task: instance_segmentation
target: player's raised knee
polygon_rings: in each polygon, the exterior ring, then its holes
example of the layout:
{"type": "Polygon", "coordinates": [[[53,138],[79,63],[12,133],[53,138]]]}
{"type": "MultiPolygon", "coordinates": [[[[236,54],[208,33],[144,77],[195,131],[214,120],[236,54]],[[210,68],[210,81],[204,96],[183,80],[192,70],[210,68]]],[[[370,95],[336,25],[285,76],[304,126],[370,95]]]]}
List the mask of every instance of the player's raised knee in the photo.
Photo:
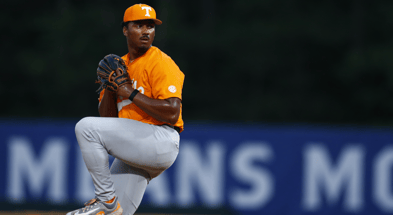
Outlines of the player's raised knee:
{"type": "Polygon", "coordinates": [[[87,129],[92,127],[94,125],[94,121],[93,123],[95,117],[85,117],[83,118],[77,123],[75,127],[75,131],[76,133],[80,133],[87,129]]]}

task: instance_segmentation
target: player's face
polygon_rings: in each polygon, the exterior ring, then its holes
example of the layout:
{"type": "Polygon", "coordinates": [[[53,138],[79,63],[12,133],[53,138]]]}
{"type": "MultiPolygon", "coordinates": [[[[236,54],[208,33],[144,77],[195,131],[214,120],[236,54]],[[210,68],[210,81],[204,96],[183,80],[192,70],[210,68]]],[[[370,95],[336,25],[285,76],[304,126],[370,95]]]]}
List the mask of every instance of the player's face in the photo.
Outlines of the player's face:
{"type": "Polygon", "coordinates": [[[155,35],[155,25],[154,21],[150,20],[138,20],[140,21],[135,21],[131,22],[128,24],[128,28],[123,28],[123,32],[127,39],[128,44],[132,47],[142,51],[146,50],[150,48],[153,42],[155,35]]]}

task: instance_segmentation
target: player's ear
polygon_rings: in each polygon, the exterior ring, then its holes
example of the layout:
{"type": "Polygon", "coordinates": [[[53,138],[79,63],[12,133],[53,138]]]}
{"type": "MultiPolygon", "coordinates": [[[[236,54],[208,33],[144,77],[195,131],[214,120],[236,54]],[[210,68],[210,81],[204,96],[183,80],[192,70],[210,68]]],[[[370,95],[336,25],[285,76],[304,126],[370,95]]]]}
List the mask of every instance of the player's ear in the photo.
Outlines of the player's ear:
{"type": "Polygon", "coordinates": [[[123,26],[123,34],[124,36],[128,36],[128,30],[127,26],[123,26]]]}
{"type": "Polygon", "coordinates": [[[123,23],[123,34],[124,36],[128,36],[128,32],[129,22],[125,22],[127,23],[123,23]]]}

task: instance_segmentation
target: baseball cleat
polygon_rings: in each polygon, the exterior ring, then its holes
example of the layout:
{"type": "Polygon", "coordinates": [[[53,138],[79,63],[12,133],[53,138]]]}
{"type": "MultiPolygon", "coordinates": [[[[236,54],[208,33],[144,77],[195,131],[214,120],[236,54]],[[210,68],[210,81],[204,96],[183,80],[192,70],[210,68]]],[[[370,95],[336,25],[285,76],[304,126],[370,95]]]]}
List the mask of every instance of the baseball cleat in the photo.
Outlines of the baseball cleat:
{"type": "Polygon", "coordinates": [[[107,203],[103,201],[99,201],[98,199],[93,199],[86,203],[85,202],[85,207],[77,210],[72,211],[66,214],[67,215],[122,215],[123,210],[120,205],[119,201],[118,203],[118,198],[117,195],[112,203],[107,203]]]}

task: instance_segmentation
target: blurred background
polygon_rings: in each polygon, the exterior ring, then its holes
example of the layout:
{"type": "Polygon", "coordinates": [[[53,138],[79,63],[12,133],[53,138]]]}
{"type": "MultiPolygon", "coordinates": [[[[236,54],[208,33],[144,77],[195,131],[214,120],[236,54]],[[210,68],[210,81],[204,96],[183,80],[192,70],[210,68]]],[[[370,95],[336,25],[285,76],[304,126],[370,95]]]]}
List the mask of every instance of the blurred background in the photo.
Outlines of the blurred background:
{"type": "Polygon", "coordinates": [[[183,93],[183,116],[185,125],[179,158],[184,164],[175,165],[148,190],[140,211],[150,213],[164,210],[168,213],[267,214],[388,214],[393,212],[393,102],[391,98],[393,94],[393,1],[337,0],[241,0],[159,1],[55,0],[51,1],[3,0],[0,9],[2,77],[0,83],[1,111],[0,136],[3,165],[0,192],[1,208],[6,211],[21,210],[67,210],[92,196],[91,187],[78,151],[73,129],[79,119],[86,116],[98,116],[98,104],[95,81],[98,62],[108,53],[123,55],[127,53],[126,40],[122,33],[121,23],[125,9],[136,3],[144,3],[153,7],[163,24],[156,27],[155,45],[170,56],[185,74],[183,93]],[[78,185],[81,176],[88,185],[78,185]],[[80,186],[89,187],[79,194],[80,186]],[[64,164],[64,171],[57,170],[64,164]],[[55,161],[64,154],[64,159],[55,161]],[[64,176],[64,181],[55,181],[64,176]]]}

